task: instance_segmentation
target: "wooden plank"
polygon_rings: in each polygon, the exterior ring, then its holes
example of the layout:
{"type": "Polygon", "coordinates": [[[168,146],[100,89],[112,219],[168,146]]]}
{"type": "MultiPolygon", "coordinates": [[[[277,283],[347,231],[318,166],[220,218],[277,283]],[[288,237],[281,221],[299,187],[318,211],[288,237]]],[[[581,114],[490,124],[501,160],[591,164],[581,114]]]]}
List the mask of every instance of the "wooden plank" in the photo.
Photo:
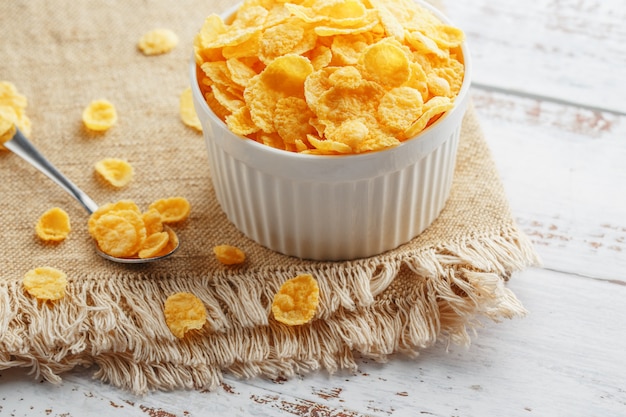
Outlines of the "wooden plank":
{"type": "Polygon", "coordinates": [[[515,91],[525,95],[548,97],[589,107],[595,107],[626,114],[626,84],[622,79],[626,64],[626,27],[622,24],[626,19],[626,3],[622,0],[539,0],[531,2],[521,2],[514,0],[470,0],[460,1],[444,0],[447,13],[452,20],[466,32],[474,64],[473,79],[476,85],[509,92],[515,91]]]}
{"type": "Polygon", "coordinates": [[[626,153],[626,116],[600,112],[557,103],[474,89],[473,99],[484,132],[502,177],[510,204],[519,225],[534,243],[547,268],[598,278],[626,280],[617,271],[626,269],[626,153]]]}
{"type": "Polygon", "coordinates": [[[357,374],[342,373],[332,376],[322,373],[285,381],[255,379],[244,381],[228,378],[220,391],[212,392],[187,391],[172,393],[154,393],[140,398],[90,379],[85,371],[67,374],[62,386],[34,382],[18,370],[2,371],[0,375],[0,413],[11,415],[35,415],[97,416],[101,415],[150,416],[194,416],[217,415],[242,416],[274,416],[307,415],[346,417],[373,416],[489,416],[493,415],[522,416],[618,416],[626,410],[626,391],[623,385],[624,366],[623,353],[626,349],[626,338],[624,331],[626,286],[533,268],[514,276],[509,285],[530,312],[526,318],[498,323],[486,322],[469,348],[439,345],[426,350],[416,359],[396,357],[385,365],[363,361],[357,374]]]}

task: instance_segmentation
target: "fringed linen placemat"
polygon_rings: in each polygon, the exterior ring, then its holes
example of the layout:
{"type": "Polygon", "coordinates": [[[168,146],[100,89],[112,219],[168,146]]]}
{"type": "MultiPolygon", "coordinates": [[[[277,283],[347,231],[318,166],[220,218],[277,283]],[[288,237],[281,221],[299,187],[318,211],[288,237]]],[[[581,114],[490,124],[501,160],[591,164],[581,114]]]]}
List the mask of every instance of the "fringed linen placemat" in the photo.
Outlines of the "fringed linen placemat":
{"type": "Polygon", "coordinates": [[[505,284],[511,274],[538,261],[530,243],[514,224],[501,183],[472,107],[465,117],[453,186],[447,206],[432,226],[411,242],[379,256],[347,262],[312,262],[284,256],[255,244],[238,232],[222,213],[212,189],[203,137],[179,121],[178,96],[189,84],[187,71],[193,37],[207,15],[230,6],[228,1],[186,0],[174,3],[166,1],[13,1],[0,3],[0,79],[12,82],[29,100],[27,111],[33,125],[31,139],[59,169],[100,203],[132,198],[142,207],[159,198],[180,195],[192,202],[191,218],[176,227],[182,246],[174,257],[160,263],[138,266],[117,265],[98,257],[86,229],[87,213],[67,194],[16,156],[0,150],[0,255],[0,369],[25,366],[52,383],[76,366],[96,366],[96,377],[139,394],[153,389],[215,388],[225,372],[242,377],[283,377],[318,369],[330,371],[356,368],[355,354],[382,361],[395,352],[413,355],[438,341],[470,343],[468,332],[486,318],[496,320],[524,315],[525,309],[505,284]],[[270,310],[271,299],[283,281],[300,273],[310,273],[320,282],[321,304],[313,323],[290,328],[273,320],[270,310]],[[163,303],[170,294],[181,291],[192,292],[204,302],[210,318],[204,328],[179,341],[164,324],[163,303]],[[66,296],[55,303],[41,303],[26,293],[21,282],[26,270],[47,265],[66,271],[69,283],[66,296]],[[46,245],[35,236],[35,223],[42,213],[55,205],[69,212],[73,229],[65,242],[46,245]],[[81,111],[91,100],[102,98],[112,101],[119,112],[119,123],[104,134],[93,134],[82,128],[81,111]],[[105,157],[126,158],[137,172],[131,185],[118,191],[104,185],[93,173],[93,163],[105,157]],[[146,31],[159,27],[174,30],[181,42],[170,54],[148,57],[136,50],[137,39],[146,31]],[[223,266],[214,259],[212,247],[226,242],[247,252],[247,263],[238,267],[223,266]]]}

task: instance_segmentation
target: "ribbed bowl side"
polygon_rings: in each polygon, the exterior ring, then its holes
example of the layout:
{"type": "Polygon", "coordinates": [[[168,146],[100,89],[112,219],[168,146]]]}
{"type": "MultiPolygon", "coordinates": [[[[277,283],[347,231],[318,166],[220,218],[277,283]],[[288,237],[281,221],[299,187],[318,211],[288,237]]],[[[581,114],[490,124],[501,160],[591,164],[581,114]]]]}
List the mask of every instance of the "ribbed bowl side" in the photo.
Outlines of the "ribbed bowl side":
{"type": "Polygon", "coordinates": [[[363,180],[326,182],[297,180],[271,175],[253,168],[229,155],[212,141],[208,141],[210,164],[218,200],[231,222],[247,236],[262,245],[285,254],[302,258],[325,260],[346,260],[376,255],[407,242],[427,228],[436,218],[444,207],[451,186],[460,131],[458,127],[442,144],[420,160],[398,171],[363,180]]]}

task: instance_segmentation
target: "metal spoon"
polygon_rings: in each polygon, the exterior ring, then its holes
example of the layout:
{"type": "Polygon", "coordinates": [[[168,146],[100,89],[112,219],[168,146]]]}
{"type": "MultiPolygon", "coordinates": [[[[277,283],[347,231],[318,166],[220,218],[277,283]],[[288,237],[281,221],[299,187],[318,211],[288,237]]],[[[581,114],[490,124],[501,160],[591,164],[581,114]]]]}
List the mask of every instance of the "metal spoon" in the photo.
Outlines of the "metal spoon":
{"type": "MultiPolygon", "coordinates": [[[[54,167],[34,146],[21,132],[18,128],[12,139],[4,143],[3,146],[22,158],[43,173],[60,186],[71,195],[91,214],[98,208],[98,204],[96,203],[54,167]]],[[[175,238],[172,250],[166,254],[150,258],[120,258],[109,255],[103,252],[96,246],[97,253],[104,258],[119,263],[128,263],[137,264],[151,262],[169,257],[178,249],[179,245],[178,239],[171,229],[166,227],[168,233],[175,238]]]]}

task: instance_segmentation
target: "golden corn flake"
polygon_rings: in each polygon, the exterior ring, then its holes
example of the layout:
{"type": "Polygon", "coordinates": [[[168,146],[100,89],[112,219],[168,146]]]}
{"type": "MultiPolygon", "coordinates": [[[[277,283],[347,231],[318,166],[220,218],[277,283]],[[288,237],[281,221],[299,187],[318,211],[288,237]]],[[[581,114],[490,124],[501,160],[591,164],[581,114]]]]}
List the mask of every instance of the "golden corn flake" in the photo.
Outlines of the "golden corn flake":
{"type": "Polygon", "coordinates": [[[155,233],[159,233],[164,230],[161,215],[158,210],[153,208],[148,210],[142,214],[142,218],[146,231],[147,235],[149,236],[155,233]]]}
{"type": "Polygon", "coordinates": [[[31,295],[42,301],[51,300],[57,300],[63,298],[66,292],[67,280],[66,274],[62,271],[52,267],[41,267],[28,271],[23,278],[23,285],[26,291],[31,295]]]}
{"type": "Polygon", "coordinates": [[[312,320],[317,310],[319,302],[319,288],[316,280],[309,274],[302,274],[290,279],[283,283],[278,292],[275,294],[272,305],[272,311],[275,319],[280,322],[289,325],[299,325],[304,324],[312,320]]]}
{"type": "Polygon", "coordinates": [[[465,36],[460,29],[445,24],[428,10],[411,0],[312,0],[292,2],[281,0],[245,1],[227,24],[217,15],[209,15],[193,43],[199,74],[199,85],[208,104],[234,133],[279,149],[316,154],[347,154],[377,151],[392,147],[418,134],[452,108],[465,76],[461,46],[465,36]]]}
{"type": "Polygon", "coordinates": [[[12,139],[16,132],[17,116],[13,108],[6,106],[0,106],[0,147],[2,147],[2,144],[12,139]]]}
{"type": "Polygon", "coordinates": [[[308,58],[298,55],[291,54],[275,58],[262,73],[252,79],[249,85],[244,91],[244,98],[250,110],[252,121],[262,130],[266,133],[275,133],[274,118],[276,106],[279,99],[292,96],[304,98],[304,83],[308,75],[313,71],[313,67],[308,58]]]}
{"type": "Polygon", "coordinates": [[[333,56],[333,61],[330,65],[338,66],[351,65],[355,65],[358,61],[363,51],[370,45],[376,42],[376,39],[380,39],[380,35],[370,32],[365,33],[341,35],[332,37],[332,42],[330,46],[333,56]]]}
{"type": "Polygon", "coordinates": [[[112,127],[117,122],[117,113],[113,104],[107,100],[102,99],[93,101],[83,110],[82,119],[85,126],[89,129],[95,131],[105,131],[112,127]]]}
{"type": "Polygon", "coordinates": [[[171,295],[167,298],[164,304],[164,315],[166,324],[174,336],[180,339],[184,338],[186,333],[191,330],[201,329],[207,320],[207,314],[206,309],[202,301],[193,294],[185,292],[180,292],[171,295]]]}
{"type": "Polygon", "coordinates": [[[181,119],[185,125],[189,126],[201,132],[202,128],[201,124],[194,107],[191,88],[186,88],[181,94],[179,100],[179,111],[181,119]]]}
{"type": "Polygon", "coordinates": [[[258,132],[259,128],[254,122],[251,115],[250,110],[247,106],[245,106],[226,116],[225,117],[225,122],[229,127],[231,131],[239,135],[244,136],[252,134],[258,132]]]}
{"type": "Polygon", "coordinates": [[[213,248],[214,253],[216,257],[219,262],[225,265],[231,265],[240,264],[244,262],[246,257],[244,252],[240,249],[234,246],[228,245],[218,245],[213,248]]]}
{"type": "Polygon", "coordinates": [[[177,35],[172,30],[166,29],[155,29],[145,33],[140,39],[138,43],[138,48],[146,55],[157,55],[169,52],[177,46],[179,40],[177,35]]]}
{"type": "Polygon", "coordinates": [[[115,257],[132,257],[137,253],[138,249],[143,243],[137,231],[136,224],[129,218],[131,211],[118,211],[114,213],[102,215],[95,224],[93,235],[97,242],[98,246],[103,252],[115,257]]]}
{"type": "Polygon", "coordinates": [[[154,257],[159,255],[167,245],[169,241],[169,236],[167,232],[157,232],[153,233],[146,238],[142,244],[138,252],[138,257],[144,259],[154,257]]]}
{"type": "Polygon", "coordinates": [[[162,249],[160,253],[159,253],[154,256],[162,256],[167,254],[171,252],[179,245],[179,241],[177,236],[175,232],[173,230],[168,227],[164,227],[164,233],[165,231],[168,235],[168,241],[166,246],[162,249]]]}
{"type": "Polygon", "coordinates": [[[314,115],[308,106],[304,98],[296,97],[285,97],[277,101],[274,116],[274,126],[277,133],[285,144],[295,144],[297,140],[303,141],[310,134],[316,133],[315,128],[308,122],[314,115]]]}
{"type": "Polygon", "coordinates": [[[386,33],[391,37],[393,37],[400,41],[404,40],[405,31],[403,25],[400,21],[398,16],[393,12],[399,9],[403,12],[403,7],[395,1],[373,0],[369,0],[371,5],[378,10],[380,18],[380,22],[384,28],[386,33]]]}
{"type": "Polygon", "coordinates": [[[89,232],[93,237],[93,230],[98,219],[103,215],[108,213],[112,213],[119,210],[130,210],[134,211],[139,214],[142,214],[139,208],[135,202],[131,200],[121,200],[114,203],[108,203],[101,206],[95,211],[91,215],[88,222],[89,232]]]}
{"type": "Polygon", "coordinates": [[[378,109],[378,117],[382,124],[399,132],[403,132],[411,126],[411,121],[419,118],[423,110],[423,99],[421,93],[416,89],[406,86],[390,89],[381,99],[378,109]]]}
{"type": "Polygon", "coordinates": [[[29,136],[31,132],[31,124],[30,120],[26,115],[27,100],[25,96],[19,93],[15,85],[7,81],[0,81],[0,150],[5,148],[1,145],[6,141],[11,140],[15,133],[17,127],[24,135],[29,136]]]}
{"type": "MultiPolygon", "coordinates": [[[[290,21],[268,28],[260,34],[259,45],[259,57],[263,63],[269,64],[275,59],[281,56],[294,51],[305,36],[305,26],[296,24],[297,19],[291,19],[290,21]]],[[[316,44],[314,41],[312,47],[316,44]]]]}
{"type": "Polygon", "coordinates": [[[422,131],[433,118],[449,110],[453,107],[452,101],[447,97],[438,96],[431,99],[423,106],[423,112],[419,118],[402,133],[408,137],[411,137],[422,131]]]}
{"type": "MultiPolygon", "coordinates": [[[[327,126],[325,133],[327,140],[321,142],[334,142],[350,148],[349,149],[342,153],[350,153],[353,149],[357,149],[361,148],[366,139],[371,135],[371,129],[366,120],[362,119],[349,119],[340,124],[327,126]]],[[[318,146],[313,143],[312,144],[317,148],[318,146]]]]}
{"type": "Polygon", "coordinates": [[[14,84],[10,82],[6,81],[0,81],[0,103],[11,107],[15,109],[25,109],[27,106],[27,99],[24,95],[20,94],[14,84]]]}
{"type": "Polygon", "coordinates": [[[62,209],[57,207],[53,207],[41,215],[36,225],[36,233],[41,240],[48,241],[58,242],[67,238],[71,230],[71,227],[69,215],[62,209]]]}
{"type": "Polygon", "coordinates": [[[254,70],[243,61],[236,58],[226,59],[226,68],[233,82],[239,86],[244,88],[248,85],[250,81],[256,74],[254,70]]]}
{"type": "Polygon", "coordinates": [[[285,150],[287,149],[281,137],[276,133],[272,133],[258,132],[255,137],[256,141],[265,145],[271,147],[278,149],[285,150]]]}
{"type": "Polygon", "coordinates": [[[95,171],[109,184],[117,188],[123,187],[129,184],[133,177],[134,173],[134,169],[127,161],[115,158],[106,158],[99,161],[95,165],[95,171]]]}
{"type": "Polygon", "coordinates": [[[189,201],[183,197],[169,197],[171,198],[160,199],[150,204],[149,209],[155,209],[160,213],[162,222],[165,223],[173,223],[180,222],[188,218],[191,209],[189,201]]]}
{"type": "Polygon", "coordinates": [[[231,87],[217,84],[213,84],[211,88],[215,98],[228,112],[232,113],[237,111],[245,106],[242,94],[239,94],[238,90],[231,87]]]}
{"type": "Polygon", "coordinates": [[[340,141],[336,141],[328,139],[323,140],[318,138],[313,135],[308,135],[307,138],[309,143],[317,150],[322,151],[321,154],[347,154],[352,153],[352,148],[348,145],[340,141]]]}
{"type": "Polygon", "coordinates": [[[321,37],[330,37],[336,35],[356,34],[368,32],[376,28],[379,24],[375,13],[369,12],[361,24],[349,26],[335,25],[325,25],[315,26],[315,33],[321,37]]]}
{"type": "Polygon", "coordinates": [[[360,70],[364,75],[364,77],[384,86],[391,88],[399,86],[408,81],[411,73],[410,58],[409,50],[404,49],[398,40],[386,38],[367,47],[361,55],[359,60],[360,70]]]}
{"type": "Polygon", "coordinates": [[[333,55],[330,47],[323,45],[315,45],[317,46],[305,55],[309,58],[315,70],[328,66],[331,62],[333,58],[333,55]]]}

